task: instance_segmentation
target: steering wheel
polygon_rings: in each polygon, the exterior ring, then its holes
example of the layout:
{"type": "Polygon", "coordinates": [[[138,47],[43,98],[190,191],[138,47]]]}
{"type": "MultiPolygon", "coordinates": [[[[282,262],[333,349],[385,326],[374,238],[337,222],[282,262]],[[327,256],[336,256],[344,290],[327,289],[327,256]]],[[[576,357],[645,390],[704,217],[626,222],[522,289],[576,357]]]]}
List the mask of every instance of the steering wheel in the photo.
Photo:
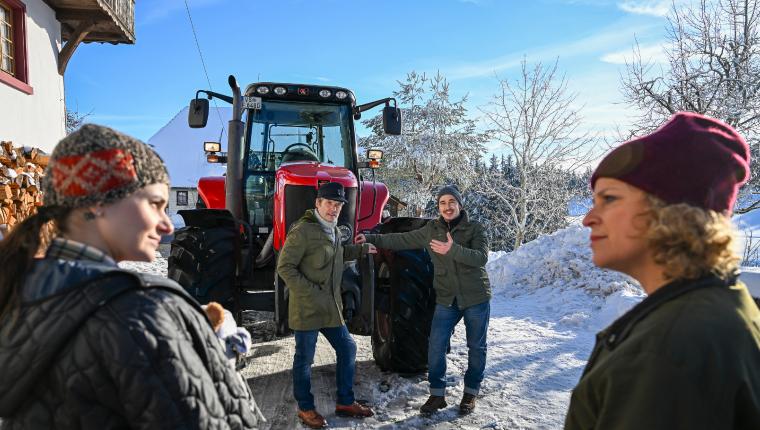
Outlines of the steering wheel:
{"type": "Polygon", "coordinates": [[[308,145],[303,143],[295,143],[286,147],[283,151],[284,152],[289,152],[291,148],[298,146],[302,146],[306,148],[309,152],[313,153],[313,152],[312,148],[308,145]]]}
{"type": "Polygon", "coordinates": [[[296,143],[290,145],[286,147],[282,153],[282,162],[289,162],[298,160],[319,162],[319,158],[309,146],[305,144],[301,143],[296,143]],[[293,150],[291,149],[295,147],[304,147],[303,149],[293,150]]]}

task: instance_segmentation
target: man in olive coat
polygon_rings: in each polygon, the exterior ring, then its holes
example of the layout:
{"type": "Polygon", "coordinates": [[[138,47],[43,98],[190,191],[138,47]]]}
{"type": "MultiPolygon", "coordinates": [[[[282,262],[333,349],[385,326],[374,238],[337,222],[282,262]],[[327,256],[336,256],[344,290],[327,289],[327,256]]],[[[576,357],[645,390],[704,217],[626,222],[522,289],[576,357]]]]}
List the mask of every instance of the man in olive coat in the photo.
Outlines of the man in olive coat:
{"type": "Polygon", "coordinates": [[[326,428],[327,422],[315,409],[314,398],[311,393],[310,375],[318,334],[322,333],[334,348],[337,358],[336,380],[337,388],[336,414],[344,416],[361,417],[373,416],[373,410],[354,401],[353,384],[356,346],[348,331],[342,316],[341,284],[344,261],[358,259],[363,253],[376,253],[375,247],[369,244],[343,246],[340,232],[337,226],[338,217],[346,200],[343,186],[339,183],[326,183],[319,188],[315,209],[306,211],[302,218],[293,225],[278,257],[277,270],[289,291],[289,327],[294,330],[296,343],[293,370],[293,391],[299,408],[298,417],[310,428],[326,428]]]}
{"type": "Polygon", "coordinates": [[[430,386],[430,397],[420,409],[425,415],[446,407],[445,396],[446,353],[454,327],[464,318],[468,350],[468,367],[464,377],[464,394],[459,407],[460,414],[469,414],[475,409],[475,402],[484,374],[486,359],[486,337],[490,315],[490,284],[485,267],[488,257],[488,246],[484,228],[481,224],[469,220],[462,206],[462,198],[455,186],[444,186],[437,192],[437,201],[440,217],[413,231],[401,233],[357,235],[357,243],[369,242],[381,248],[396,250],[426,248],[430,254],[434,269],[434,286],[437,302],[431,326],[428,353],[428,378],[430,386]]]}

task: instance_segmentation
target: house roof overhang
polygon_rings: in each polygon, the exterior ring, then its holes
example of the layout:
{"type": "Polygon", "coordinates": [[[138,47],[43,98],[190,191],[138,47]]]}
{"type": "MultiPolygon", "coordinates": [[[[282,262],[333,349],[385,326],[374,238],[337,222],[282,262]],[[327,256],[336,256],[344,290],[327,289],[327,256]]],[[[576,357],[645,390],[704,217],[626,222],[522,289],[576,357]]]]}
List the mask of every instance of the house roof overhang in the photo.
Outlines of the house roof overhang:
{"type": "Polygon", "coordinates": [[[134,15],[134,8],[135,0],[42,0],[56,12],[56,18],[61,24],[61,37],[65,42],[74,41],[80,38],[79,42],[105,42],[115,44],[135,44],[134,15]],[[87,28],[86,34],[82,37],[81,28],[87,28]]]}

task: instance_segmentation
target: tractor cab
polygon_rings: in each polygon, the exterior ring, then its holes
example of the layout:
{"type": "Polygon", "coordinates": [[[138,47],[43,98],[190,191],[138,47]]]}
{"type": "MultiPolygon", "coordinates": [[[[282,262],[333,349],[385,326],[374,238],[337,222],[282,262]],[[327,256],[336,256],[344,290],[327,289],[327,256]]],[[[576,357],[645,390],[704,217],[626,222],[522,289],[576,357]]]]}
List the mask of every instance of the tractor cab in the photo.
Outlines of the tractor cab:
{"type": "MultiPolygon", "coordinates": [[[[322,181],[342,182],[353,198],[344,210],[339,223],[352,233],[355,229],[358,170],[353,125],[353,117],[350,93],[346,90],[322,89],[323,94],[340,91],[344,98],[328,100],[303,97],[262,98],[260,109],[248,109],[245,123],[245,148],[243,156],[243,215],[248,223],[257,229],[273,228],[275,232],[275,249],[280,249],[286,232],[298,214],[312,207],[316,196],[314,188],[322,181]],[[278,211],[285,221],[282,229],[275,221],[278,211]],[[304,187],[300,192],[295,191],[299,187],[304,187]]],[[[296,92],[308,87],[290,86],[291,91],[296,92]]],[[[289,86],[273,86],[286,91],[289,86]]],[[[255,84],[252,88],[268,88],[255,84]]],[[[352,234],[344,237],[349,240],[354,238],[352,234]]]]}

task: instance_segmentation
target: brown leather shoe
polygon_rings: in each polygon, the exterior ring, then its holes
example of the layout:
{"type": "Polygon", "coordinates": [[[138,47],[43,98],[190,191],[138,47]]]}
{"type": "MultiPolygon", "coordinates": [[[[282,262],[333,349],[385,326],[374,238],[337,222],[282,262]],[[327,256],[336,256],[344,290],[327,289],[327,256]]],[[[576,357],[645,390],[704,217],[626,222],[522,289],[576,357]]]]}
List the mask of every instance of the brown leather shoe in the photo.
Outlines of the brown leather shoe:
{"type": "Polygon", "coordinates": [[[475,409],[477,396],[469,393],[464,393],[461,401],[459,407],[459,415],[465,415],[470,414],[475,409]]]}
{"type": "Polygon", "coordinates": [[[335,411],[336,415],[344,417],[352,417],[361,418],[370,417],[374,415],[373,410],[369,407],[355,402],[351,405],[344,405],[336,404],[336,408],[335,411]]]}
{"type": "Polygon", "coordinates": [[[448,406],[443,396],[439,396],[431,395],[425,403],[420,407],[420,411],[424,414],[431,414],[448,406]]]}
{"type": "Polygon", "coordinates": [[[313,429],[319,429],[327,427],[327,422],[323,416],[322,416],[314,410],[304,411],[298,410],[298,414],[299,419],[303,422],[303,424],[313,429]]]}

